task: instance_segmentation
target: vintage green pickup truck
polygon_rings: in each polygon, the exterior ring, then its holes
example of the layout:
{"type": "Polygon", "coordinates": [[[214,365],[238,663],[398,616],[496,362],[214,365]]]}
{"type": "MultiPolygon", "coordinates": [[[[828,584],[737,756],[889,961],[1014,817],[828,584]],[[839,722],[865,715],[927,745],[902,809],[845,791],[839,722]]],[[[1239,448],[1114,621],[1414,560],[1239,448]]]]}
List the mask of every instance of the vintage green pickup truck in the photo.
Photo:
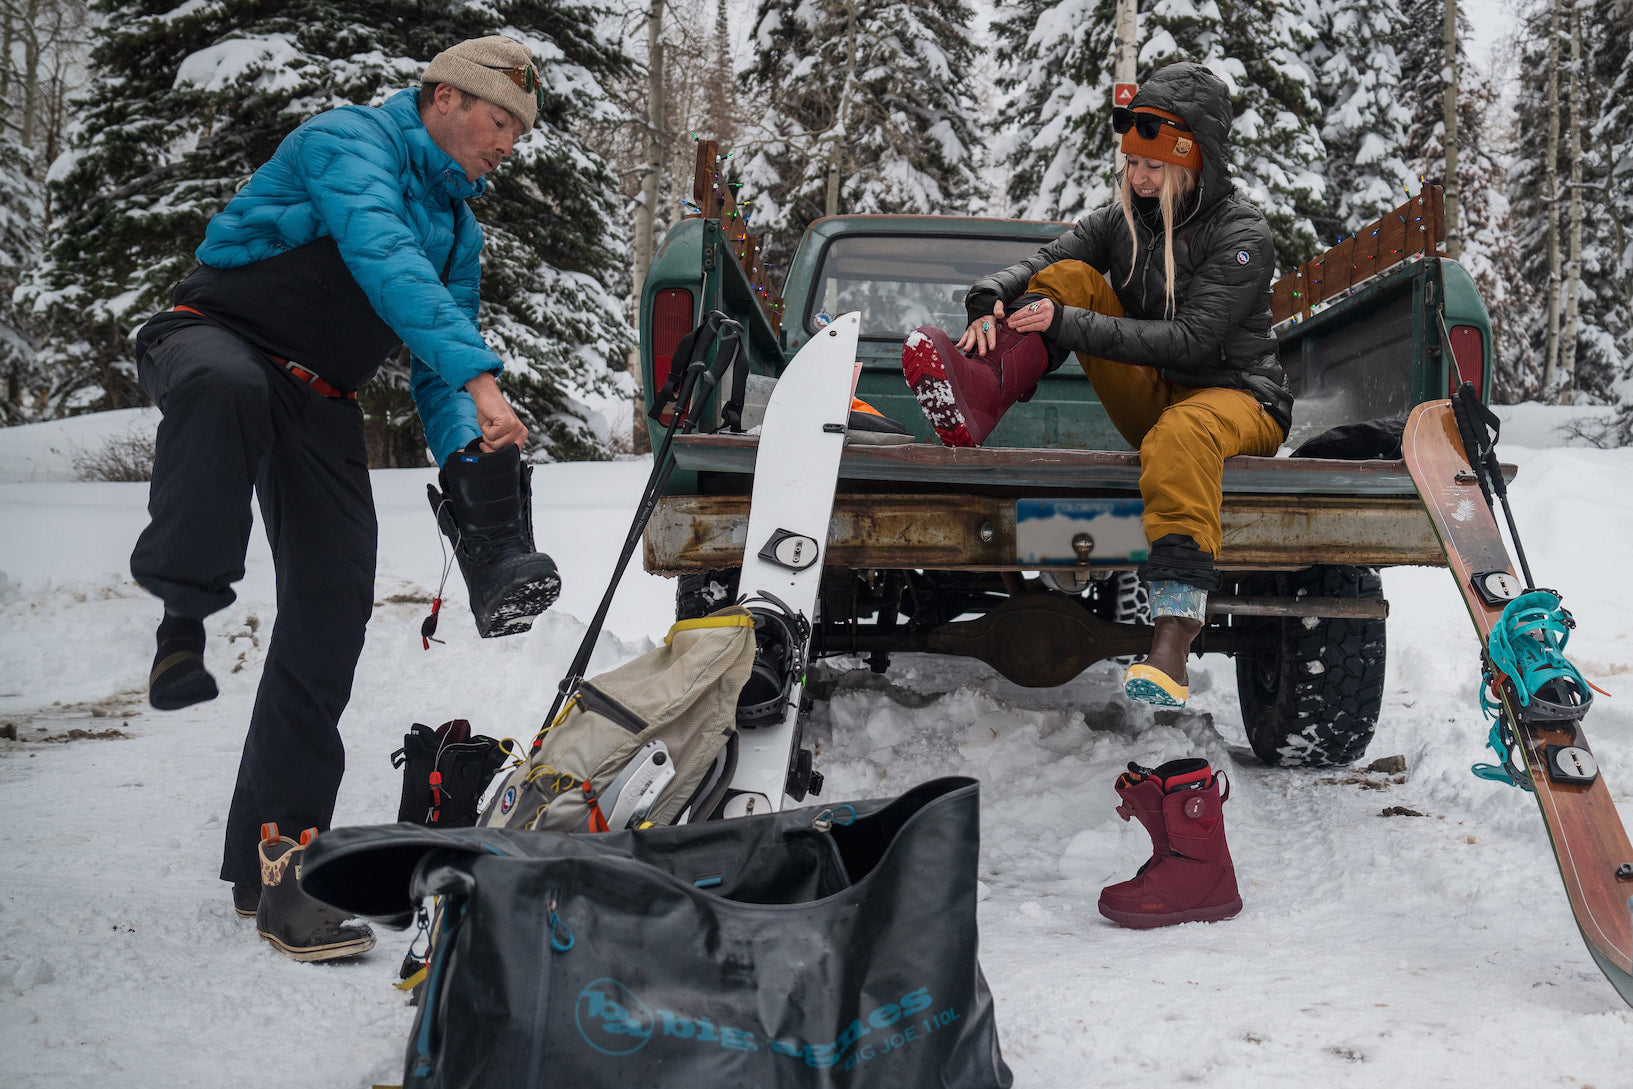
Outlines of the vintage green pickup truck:
{"type": "MultiPolygon", "coordinates": [[[[640,295],[640,365],[649,403],[669,371],[679,340],[713,309],[741,322],[748,369],[766,384],[830,318],[861,310],[859,396],[915,431],[911,445],[848,447],[842,463],[812,656],[861,655],[880,673],[897,651],[978,657],[1019,685],[1059,686],[1099,659],[1142,653],[1151,635],[1129,553],[1097,551],[1094,534],[1058,532],[1074,518],[1138,515],[1138,457],[1112,428],[1082,371],[1070,363],[1046,377],[1032,400],[1010,411],[982,449],[945,449],[935,437],[901,375],[903,337],[920,324],[962,329],[964,291],[975,278],[1031,253],[1070,224],[963,217],[846,215],[818,220],[799,243],[777,295],[727,189],[711,179],[713,147],[703,145],[696,196],[704,214],[681,221],[662,241],[640,295]]],[[[1197,652],[1234,655],[1244,721],[1253,750],[1268,763],[1287,766],[1340,766],[1362,757],[1376,727],[1383,691],[1387,608],[1376,569],[1393,564],[1444,566],[1444,556],[1401,462],[1280,457],[1229,459],[1224,473],[1224,590],[1212,596],[1197,652]]],[[[1396,415],[1469,381],[1482,391],[1490,385],[1492,332],[1486,310],[1467,271],[1437,252],[1442,233],[1439,191],[1427,187],[1421,195],[1277,283],[1274,304],[1281,354],[1297,397],[1290,448],[1334,426],[1396,415]]],[[[717,406],[695,434],[676,439],[677,469],[645,532],[645,565],[650,572],[678,577],[677,616],[698,615],[733,596],[746,530],[756,439],[726,427],[717,406]]]]}

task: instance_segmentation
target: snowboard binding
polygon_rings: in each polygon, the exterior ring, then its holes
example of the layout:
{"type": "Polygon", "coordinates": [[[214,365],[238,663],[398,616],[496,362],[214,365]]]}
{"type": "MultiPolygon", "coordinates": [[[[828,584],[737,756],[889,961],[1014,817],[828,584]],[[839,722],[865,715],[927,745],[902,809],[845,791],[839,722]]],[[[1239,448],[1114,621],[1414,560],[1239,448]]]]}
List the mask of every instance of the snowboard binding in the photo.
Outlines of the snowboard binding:
{"type": "Polygon", "coordinates": [[[805,655],[811,631],[810,621],[794,612],[776,596],[763,592],[742,602],[754,618],[756,650],[751,674],[739,698],[736,720],[740,728],[753,728],[780,721],[785,713],[794,682],[803,676],[806,664],[805,655]]]}
{"type": "Polygon", "coordinates": [[[1563,656],[1569,630],[1575,627],[1574,617],[1563,608],[1555,591],[1534,588],[1509,603],[1492,631],[1487,647],[1495,669],[1512,679],[1521,705],[1526,710],[1520,713],[1529,724],[1579,723],[1594,700],[1591,688],[1574,665],[1563,656]]]}
{"type": "Polygon", "coordinates": [[[1500,758],[1499,765],[1475,764],[1472,770],[1480,777],[1533,789],[1529,775],[1514,761],[1515,730],[1502,711],[1501,702],[1488,695],[1505,679],[1512,684],[1518,716],[1528,728],[1569,731],[1570,741],[1563,745],[1548,745],[1545,755],[1550,778],[1569,783],[1592,782],[1598,767],[1580,737],[1578,727],[1593,701],[1592,687],[1563,653],[1574,621],[1554,591],[1534,588],[1511,601],[1492,628],[1487,644],[1487,661],[1481,693],[1481,707],[1494,722],[1487,743],[1500,758]]]}

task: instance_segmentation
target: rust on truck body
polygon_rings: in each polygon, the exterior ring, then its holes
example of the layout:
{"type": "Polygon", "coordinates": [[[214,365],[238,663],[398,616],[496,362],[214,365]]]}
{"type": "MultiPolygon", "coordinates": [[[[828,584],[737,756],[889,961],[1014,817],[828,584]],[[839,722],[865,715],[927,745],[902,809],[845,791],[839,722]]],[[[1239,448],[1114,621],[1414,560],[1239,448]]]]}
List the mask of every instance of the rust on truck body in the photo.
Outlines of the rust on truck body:
{"type": "MultiPolygon", "coordinates": [[[[1223,569],[1296,569],[1315,563],[1444,566],[1444,557],[1419,500],[1402,498],[1355,498],[1226,494],[1222,512],[1224,544],[1218,565],[1223,569]]],[[[1017,562],[1015,498],[957,493],[843,494],[836,498],[825,562],[830,567],[964,571],[1072,571],[1069,565],[1025,565],[1017,562]]],[[[646,529],[645,566],[650,573],[672,576],[740,565],[750,508],[747,496],[664,496],[646,529]]]]}

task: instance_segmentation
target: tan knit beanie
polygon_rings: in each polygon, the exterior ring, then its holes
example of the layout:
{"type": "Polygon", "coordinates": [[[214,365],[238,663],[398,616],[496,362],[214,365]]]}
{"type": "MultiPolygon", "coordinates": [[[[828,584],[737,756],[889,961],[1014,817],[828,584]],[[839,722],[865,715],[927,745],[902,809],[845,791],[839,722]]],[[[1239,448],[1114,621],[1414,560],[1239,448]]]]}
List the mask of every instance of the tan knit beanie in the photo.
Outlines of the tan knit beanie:
{"type": "Polygon", "coordinates": [[[446,83],[503,107],[531,128],[537,117],[539,77],[527,47],[509,38],[495,35],[463,41],[437,54],[425,69],[422,80],[431,83],[446,83]]]}

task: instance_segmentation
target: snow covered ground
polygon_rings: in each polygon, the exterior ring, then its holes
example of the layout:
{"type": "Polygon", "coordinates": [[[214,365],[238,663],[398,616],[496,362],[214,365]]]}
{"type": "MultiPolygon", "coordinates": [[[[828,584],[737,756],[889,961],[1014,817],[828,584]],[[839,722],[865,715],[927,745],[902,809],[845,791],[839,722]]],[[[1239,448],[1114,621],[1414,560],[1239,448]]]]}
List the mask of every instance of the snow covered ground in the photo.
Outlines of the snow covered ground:
{"type": "MultiPolygon", "coordinates": [[[[1391,569],[1383,576],[1392,611],[1386,708],[1368,758],[1404,755],[1406,775],[1267,770],[1247,756],[1230,660],[1193,664],[1194,707],[1166,725],[1120,699],[1117,670],[1102,664],[1060,690],[1019,689],[977,662],[902,657],[886,678],[844,669],[814,724],[830,798],[889,795],[930,777],[961,772],[983,780],[982,959],[996,998],[1003,1052],[1024,1089],[1102,1086],[1633,1086],[1633,1015],[1595,969],[1576,932],[1531,797],[1471,776],[1487,731],[1475,699],[1477,662],[1465,613],[1443,569],[1391,569]],[[1112,927],[1094,911],[1099,887],[1130,875],[1149,852],[1144,831],[1115,817],[1113,783],[1122,766],[1195,754],[1228,769],[1234,788],[1225,816],[1246,906],[1235,920],[1139,932],[1112,927]],[[1399,805],[1423,816],[1380,816],[1399,805]]],[[[271,564],[257,537],[237,603],[207,622],[219,700],[163,716],[143,701],[157,607],[128,577],[127,554],[145,519],[146,485],[69,482],[71,452],[153,420],[136,412],[0,431],[0,727],[18,738],[0,742],[0,1086],[357,1086],[399,1082],[411,1011],[391,984],[409,936],[386,931],[370,956],[334,965],[298,965],[258,942],[216,878],[223,819],[272,614],[271,564]]],[[[563,600],[525,637],[479,641],[465,611],[457,573],[440,631],[448,643],[423,652],[416,633],[441,569],[441,550],[423,498],[429,469],[375,472],[382,545],[374,620],[344,727],[350,755],[336,823],[392,820],[401,784],[388,759],[409,723],[468,716],[484,733],[530,737],[601,593],[648,467],[645,461],[541,467],[535,478],[538,536],[565,572],[563,600]]],[[[1556,447],[1557,410],[1511,409],[1502,456],[1521,465],[1512,501],[1539,581],[1559,588],[1581,624],[1570,646],[1584,673],[1621,698],[1596,705],[1589,731],[1621,809],[1633,820],[1633,589],[1623,570],[1633,527],[1633,451],[1556,447]]],[[[672,584],[634,570],[620,590],[594,671],[648,648],[672,618],[672,584]]]]}

